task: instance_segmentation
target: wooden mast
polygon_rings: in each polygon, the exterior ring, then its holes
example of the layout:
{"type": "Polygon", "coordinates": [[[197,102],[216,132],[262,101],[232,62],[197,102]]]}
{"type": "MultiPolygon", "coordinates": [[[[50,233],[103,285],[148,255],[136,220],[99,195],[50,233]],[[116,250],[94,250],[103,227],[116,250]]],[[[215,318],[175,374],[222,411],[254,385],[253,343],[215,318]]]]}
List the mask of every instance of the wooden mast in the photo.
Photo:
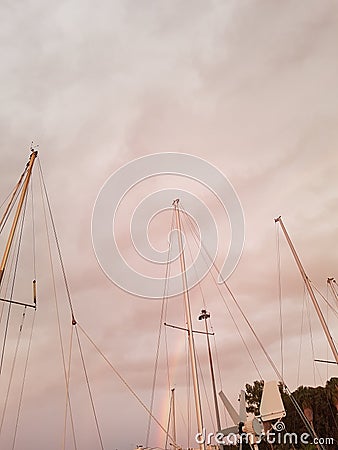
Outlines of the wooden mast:
{"type": "Polygon", "coordinates": [[[338,352],[335,345],[327,325],[325,319],[319,306],[317,300],[315,296],[308,277],[307,276],[299,258],[294,247],[285,227],[281,218],[281,216],[277,217],[274,222],[279,222],[288,243],[292,253],[294,257],[303,279],[319,319],[325,334],[334,357],[337,364],[338,364],[338,352]]]}
{"type": "Polygon", "coordinates": [[[4,272],[9,255],[10,250],[14,237],[16,229],[19,219],[20,215],[27,191],[32,171],[33,165],[38,153],[37,151],[32,151],[27,167],[26,174],[18,204],[9,235],[0,266],[0,287],[2,281],[4,272]]]}

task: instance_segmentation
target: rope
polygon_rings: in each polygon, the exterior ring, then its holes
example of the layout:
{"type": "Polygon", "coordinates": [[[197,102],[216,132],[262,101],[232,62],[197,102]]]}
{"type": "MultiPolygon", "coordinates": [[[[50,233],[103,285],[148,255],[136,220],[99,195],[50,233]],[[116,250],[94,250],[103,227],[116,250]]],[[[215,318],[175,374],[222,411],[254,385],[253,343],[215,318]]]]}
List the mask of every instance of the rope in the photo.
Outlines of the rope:
{"type": "MultiPolygon", "coordinates": [[[[23,228],[26,210],[27,202],[27,196],[26,196],[23,207],[23,212],[21,217],[20,222],[18,237],[18,243],[16,255],[15,259],[14,272],[13,276],[11,289],[10,294],[10,299],[14,298],[13,297],[14,287],[16,278],[17,268],[18,268],[19,254],[21,246],[23,232],[23,228]]],[[[1,357],[0,364],[0,374],[1,376],[3,366],[5,351],[8,333],[9,324],[12,306],[12,303],[10,303],[8,308],[6,321],[4,335],[3,340],[1,357]]]]}
{"type": "Polygon", "coordinates": [[[0,233],[2,232],[5,225],[8,219],[16,201],[20,193],[23,186],[22,182],[25,174],[27,170],[27,165],[26,167],[15,187],[12,192],[6,198],[0,207],[1,208],[11,195],[11,198],[7,206],[0,222],[0,233]]]}
{"type": "Polygon", "coordinates": [[[28,365],[29,356],[31,347],[33,331],[35,322],[36,312],[34,311],[33,319],[29,339],[27,352],[24,369],[23,376],[20,393],[18,408],[17,414],[15,422],[15,427],[13,441],[12,450],[14,450],[17,434],[19,419],[21,411],[23,396],[26,377],[28,365]]]}
{"type": "Polygon", "coordinates": [[[34,202],[34,197],[33,184],[31,181],[30,185],[31,191],[31,206],[32,226],[32,243],[33,263],[33,275],[35,281],[36,279],[36,241],[35,226],[35,222],[34,217],[35,219],[34,202]]]}
{"type": "Polygon", "coordinates": [[[0,434],[1,436],[6,411],[10,392],[12,384],[13,377],[19,346],[21,339],[23,326],[25,318],[26,312],[26,308],[25,306],[24,310],[19,328],[19,331],[17,340],[13,359],[11,367],[10,375],[7,390],[3,409],[1,418],[0,429],[0,434]]]}
{"type": "Polygon", "coordinates": [[[214,418],[213,420],[213,415],[211,407],[209,400],[209,396],[208,396],[203,375],[199,358],[197,353],[197,360],[199,372],[202,382],[203,389],[207,404],[210,417],[213,429],[213,430],[217,430],[217,428],[215,425],[214,418]]]}
{"type": "Polygon", "coordinates": [[[309,280],[310,281],[313,288],[320,296],[325,303],[328,307],[334,314],[338,319],[338,311],[335,310],[335,309],[325,297],[313,283],[309,280]]]}
{"type": "MultiPolygon", "coordinates": [[[[169,357],[168,338],[167,331],[167,327],[164,327],[164,334],[165,354],[166,368],[168,392],[170,392],[171,388],[171,379],[170,370],[169,357]]],[[[165,322],[167,320],[168,308],[168,300],[166,297],[164,312],[164,318],[165,322]]],[[[171,266],[169,263],[168,266],[167,280],[169,280],[171,273],[171,266]]],[[[168,288],[169,284],[167,282],[167,288],[165,292],[165,295],[167,298],[168,294],[168,288]]],[[[171,240],[169,243],[169,251],[171,251],[172,245],[171,240]]],[[[172,217],[171,228],[173,228],[173,214],[172,217]]]]}
{"type": "Polygon", "coordinates": [[[85,363],[81,344],[77,327],[75,324],[75,328],[78,345],[80,352],[81,359],[85,377],[88,391],[89,395],[95,422],[96,427],[100,443],[100,446],[102,450],[104,449],[102,438],[98,422],[97,415],[90,386],[88,375],[85,363]]]}
{"type": "MultiPolygon", "coordinates": [[[[221,372],[219,360],[219,356],[217,347],[216,342],[216,337],[214,333],[213,338],[213,344],[216,357],[216,362],[218,378],[220,389],[223,390],[222,380],[221,376],[221,372]]],[[[224,418],[225,422],[225,426],[227,426],[227,417],[225,413],[225,408],[222,408],[224,418]]]]}
{"type": "MultiPolygon", "coordinates": [[[[65,409],[64,422],[64,427],[63,444],[62,449],[64,450],[65,449],[66,441],[67,419],[68,411],[68,405],[70,405],[70,400],[69,385],[70,381],[71,363],[72,350],[73,338],[73,332],[74,328],[72,325],[71,330],[71,332],[69,350],[68,368],[67,372],[66,391],[65,409]]],[[[75,450],[77,449],[77,446],[75,432],[73,419],[73,415],[71,413],[70,416],[72,432],[73,442],[75,450]]]]}
{"type": "MultiPolygon", "coordinates": [[[[9,264],[8,262],[9,268],[8,273],[11,274],[13,273],[13,269],[15,261],[16,255],[14,251],[11,251],[10,260],[9,264]]],[[[6,286],[2,290],[3,286],[2,284],[0,290],[2,293],[3,291],[5,298],[9,290],[9,286],[11,282],[11,278],[9,274],[6,280],[6,286]]],[[[0,322],[1,324],[3,318],[5,306],[6,304],[9,305],[5,302],[1,302],[2,306],[0,316],[0,322]]],[[[18,233],[15,238],[15,241],[12,248],[17,248],[19,237],[18,233]]],[[[4,281],[4,280],[5,279],[1,280],[4,281]]]]}
{"type": "MultiPolygon", "coordinates": [[[[112,370],[119,379],[129,391],[146,411],[152,418],[157,424],[164,433],[167,433],[167,431],[153,414],[127,382],[113,365],[95,343],[89,336],[79,323],[77,323],[77,326],[87,339],[90,342],[97,352],[104,360],[112,370]]],[[[176,444],[173,439],[169,434],[170,439],[172,439],[173,444],[177,445],[176,444]]]]}
{"type": "MultiPolygon", "coordinates": [[[[169,390],[170,392],[171,384],[170,368],[169,361],[169,357],[168,340],[167,329],[168,328],[164,327],[164,332],[165,350],[166,369],[167,377],[168,392],[169,390]]],[[[167,317],[167,301],[166,303],[165,318],[167,317]]]]}
{"type": "MultiPolygon", "coordinates": [[[[52,256],[51,243],[50,239],[50,235],[48,227],[47,214],[44,198],[43,184],[42,173],[40,164],[39,163],[40,186],[42,201],[46,234],[47,240],[49,259],[51,274],[52,276],[53,294],[56,312],[58,332],[59,339],[60,345],[63,368],[66,390],[68,393],[67,397],[68,399],[69,411],[71,420],[73,435],[73,439],[75,443],[75,436],[73,424],[73,420],[72,411],[69,392],[67,380],[68,380],[65,358],[65,354],[63,340],[62,335],[60,318],[56,286],[54,266],[52,256]]],[[[54,232],[56,232],[55,227],[54,228],[54,232]]],[[[52,211],[49,209],[50,213],[52,211]]],[[[76,443],[75,446],[76,449],[76,443]]]]}
{"type": "MultiPolygon", "coordinates": [[[[151,399],[150,404],[150,411],[153,412],[154,399],[155,395],[155,390],[157,375],[158,364],[159,358],[159,352],[161,337],[162,328],[163,320],[164,308],[165,298],[163,297],[161,304],[161,309],[158,335],[156,353],[155,358],[154,373],[152,383],[151,399]]],[[[149,416],[147,429],[146,440],[146,447],[148,447],[151,425],[151,416],[149,416]]]]}
{"type": "MultiPolygon", "coordinates": [[[[172,410],[173,398],[173,393],[170,399],[168,415],[167,430],[168,431],[170,429],[171,419],[172,410]]],[[[168,432],[166,435],[164,449],[167,449],[168,443],[168,432]]],[[[148,447],[148,445],[145,446],[148,447]]]]}
{"type": "MultiPolygon", "coordinates": [[[[165,273],[165,281],[161,307],[160,317],[158,329],[158,335],[156,353],[155,358],[154,373],[152,383],[152,388],[150,406],[150,410],[152,414],[153,411],[154,400],[155,394],[155,390],[157,375],[159,356],[160,347],[162,330],[164,319],[163,321],[164,316],[165,308],[168,292],[168,278],[169,268],[170,254],[171,246],[169,245],[167,256],[167,259],[165,273]]],[[[146,440],[146,447],[148,447],[151,425],[151,416],[149,416],[147,429],[146,440]]],[[[172,217],[170,233],[172,232],[173,228],[173,219],[174,215],[172,212],[172,217]]]]}
{"type": "Polygon", "coordinates": [[[316,385],[315,366],[315,361],[314,363],[315,355],[314,346],[312,329],[311,318],[308,301],[306,303],[306,309],[308,322],[310,335],[311,350],[312,356],[312,361],[313,375],[313,379],[314,385],[316,385]]]}
{"type": "MultiPolygon", "coordinates": [[[[251,361],[257,372],[257,373],[261,380],[263,378],[253,357],[248,347],[237,323],[229,307],[217,281],[211,270],[210,274],[216,286],[219,293],[228,312],[237,331],[248,354],[251,361]]],[[[201,246],[206,253],[201,255],[206,261],[206,255],[211,263],[217,274],[220,273],[216,265],[212,259],[209,253],[201,242],[201,246]]],[[[191,227],[196,240],[196,234],[191,227]]],[[[188,214],[189,222],[192,222],[188,214]]],[[[244,315],[243,311],[241,315],[244,315]]],[[[225,286],[227,286],[224,281],[225,286]]]]}
{"type": "MultiPolygon", "coordinates": [[[[326,321],[329,328],[329,309],[327,304],[326,306],[326,321]]],[[[329,363],[326,363],[326,378],[328,381],[329,377],[329,363]]],[[[328,362],[329,358],[329,346],[327,343],[326,348],[326,359],[328,362]]],[[[329,296],[329,286],[327,282],[326,287],[326,297],[328,300],[329,296]]]]}
{"type": "Polygon", "coordinates": [[[68,301],[71,313],[73,325],[74,325],[75,319],[73,307],[70,292],[69,286],[64,265],[60,246],[59,241],[57,234],[56,229],[54,218],[52,212],[48,194],[40,162],[38,159],[38,165],[45,196],[52,227],[58,255],[60,264],[65,285],[68,301]]]}
{"type": "Polygon", "coordinates": [[[187,422],[188,420],[187,429],[187,446],[189,447],[192,426],[191,421],[191,415],[192,417],[191,408],[192,408],[191,401],[191,373],[189,369],[190,364],[189,359],[189,353],[187,340],[185,340],[185,344],[186,364],[186,374],[187,396],[187,422]]]}

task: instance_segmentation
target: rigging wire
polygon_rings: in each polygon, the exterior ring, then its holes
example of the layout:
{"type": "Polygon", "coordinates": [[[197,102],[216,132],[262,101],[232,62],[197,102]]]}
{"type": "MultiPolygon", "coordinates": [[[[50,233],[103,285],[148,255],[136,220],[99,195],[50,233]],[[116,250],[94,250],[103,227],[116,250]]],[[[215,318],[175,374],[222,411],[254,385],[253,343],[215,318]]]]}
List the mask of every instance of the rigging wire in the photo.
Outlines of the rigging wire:
{"type": "MultiPolygon", "coordinates": [[[[23,231],[26,210],[27,204],[27,195],[24,201],[23,212],[20,221],[18,236],[18,242],[15,260],[13,277],[12,282],[9,299],[13,299],[13,295],[16,278],[17,271],[19,259],[19,255],[21,247],[23,231]]],[[[7,314],[4,334],[1,354],[0,365],[0,376],[2,373],[3,365],[7,339],[11,312],[12,308],[12,303],[9,303],[7,314]]]]}
{"type": "MultiPolygon", "coordinates": [[[[205,382],[198,355],[198,352],[197,355],[197,360],[198,360],[200,376],[202,377],[202,381],[205,395],[207,403],[211,421],[212,423],[213,429],[217,429],[215,426],[215,424],[209,400],[209,396],[207,394],[205,383],[205,382]]],[[[206,310],[207,306],[204,294],[201,283],[198,283],[198,286],[200,293],[204,309],[206,310]]],[[[186,239],[188,249],[190,258],[193,263],[193,258],[191,246],[189,245],[189,241],[190,240],[186,239]]],[[[184,233],[185,236],[186,234],[185,227],[185,223],[183,219],[182,221],[182,229],[184,233]]],[[[193,265],[196,277],[197,280],[198,278],[198,274],[197,269],[195,265],[193,265]]],[[[212,321],[211,323],[211,319],[209,316],[210,322],[210,329],[213,333],[212,321]]],[[[189,216],[184,210],[184,218],[185,216],[189,217],[189,216]]],[[[214,408],[217,408],[217,403],[216,403],[214,408]]],[[[214,338],[214,340],[216,346],[216,341],[214,338]]],[[[216,402],[218,401],[216,400],[214,401],[216,402]]],[[[198,249],[198,244],[197,247],[198,249]]]]}
{"type": "Polygon", "coordinates": [[[213,428],[211,429],[216,430],[217,428],[215,425],[215,424],[211,407],[209,399],[209,396],[207,395],[207,391],[205,383],[205,381],[202,370],[199,357],[197,352],[197,359],[200,377],[202,381],[202,383],[203,389],[207,404],[211,422],[213,428]]]}
{"type": "MultiPolygon", "coordinates": [[[[53,289],[53,295],[56,312],[57,323],[61,354],[66,390],[68,393],[67,397],[68,399],[69,408],[74,444],[75,442],[75,433],[73,423],[72,410],[69,391],[67,384],[68,379],[65,358],[65,354],[62,334],[60,317],[57,294],[55,275],[54,265],[52,255],[51,243],[50,234],[48,226],[46,203],[44,200],[48,201],[46,189],[44,190],[45,185],[43,182],[42,174],[42,170],[39,159],[38,160],[40,186],[42,201],[44,220],[47,241],[49,260],[53,289]]],[[[49,216],[50,218],[52,213],[49,207],[49,216]]],[[[54,237],[56,233],[56,229],[54,225],[54,237]]],[[[59,256],[62,260],[60,251],[59,256]]],[[[60,250],[60,247],[57,248],[60,250]]],[[[76,443],[75,446],[76,449],[76,443]]]]}
{"type": "MultiPolygon", "coordinates": [[[[63,450],[65,449],[66,441],[67,420],[68,412],[68,406],[70,405],[69,398],[70,394],[69,389],[70,380],[71,366],[71,362],[72,352],[73,340],[74,328],[72,325],[71,330],[69,349],[68,368],[67,372],[66,391],[65,407],[64,424],[63,446],[62,447],[63,450]]],[[[75,450],[77,450],[77,445],[75,432],[74,425],[73,416],[74,415],[70,414],[71,426],[73,441],[74,446],[75,450]]]]}
{"type": "Polygon", "coordinates": [[[87,371],[84,358],[81,344],[78,331],[78,329],[75,325],[75,330],[79,349],[83,368],[90,400],[94,417],[97,431],[100,443],[100,446],[102,450],[104,450],[104,448],[101,433],[99,426],[97,415],[95,407],[91,389],[90,385],[87,371]]]}
{"type": "Polygon", "coordinates": [[[0,208],[5,204],[9,197],[11,197],[9,202],[7,205],[3,215],[0,221],[0,233],[2,232],[7,221],[12,211],[23,186],[23,179],[26,173],[28,165],[27,165],[24,171],[20,177],[19,180],[14,188],[10,194],[9,194],[1,205],[0,208]]]}
{"type": "MultiPolygon", "coordinates": [[[[258,375],[262,380],[263,378],[257,365],[252,355],[248,346],[245,341],[244,337],[235,319],[233,314],[230,309],[217,281],[212,271],[209,272],[213,280],[225,306],[239,335],[244,346],[252,363],[255,368],[258,375]]],[[[220,273],[215,263],[211,257],[205,246],[201,242],[201,246],[206,254],[202,253],[202,257],[206,260],[206,255],[215,270],[217,274],[221,274],[220,273]]],[[[196,240],[196,231],[191,226],[191,230],[196,240]]],[[[188,223],[191,220],[188,214],[188,223]]],[[[242,311],[242,315],[244,314],[242,311]]]]}
{"type": "Polygon", "coordinates": [[[38,166],[46,201],[50,219],[51,223],[58,254],[60,264],[64,281],[65,286],[70,310],[72,318],[73,325],[75,325],[75,319],[73,306],[71,298],[68,280],[66,274],[65,267],[63,261],[59,240],[57,235],[55,223],[47,190],[43,174],[41,164],[38,158],[38,166]]]}
{"type": "MultiPolygon", "coordinates": [[[[329,309],[327,304],[326,306],[326,321],[329,328],[329,309]]],[[[329,377],[329,363],[326,363],[326,379],[330,378],[329,377]]],[[[328,362],[329,358],[329,346],[327,343],[326,348],[326,359],[328,362]]],[[[326,287],[326,297],[328,300],[329,296],[329,287],[327,282],[326,287]]]]}
{"type": "Polygon", "coordinates": [[[306,297],[306,310],[308,323],[309,329],[310,339],[311,349],[312,359],[313,379],[314,385],[316,385],[315,366],[315,355],[313,338],[312,325],[311,320],[311,316],[310,312],[309,305],[308,297],[306,297]]]}
{"type": "Polygon", "coordinates": [[[34,327],[36,315],[36,311],[34,310],[32,323],[29,338],[27,352],[25,362],[21,387],[19,398],[18,408],[16,417],[15,422],[15,426],[13,439],[12,450],[14,450],[15,446],[18,428],[19,420],[21,412],[23,398],[24,390],[26,379],[29,358],[31,347],[34,327]]]}
{"type": "MultiPolygon", "coordinates": [[[[11,200],[7,205],[6,209],[1,219],[0,224],[0,233],[2,232],[8,220],[18,198],[20,194],[23,187],[22,181],[27,169],[27,165],[25,170],[22,174],[16,186],[1,205],[1,208],[11,195],[11,200]]],[[[15,257],[15,252],[12,252],[12,254],[9,273],[12,273],[12,270],[15,257]]],[[[5,306],[5,302],[1,302],[2,306],[0,316],[0,323],[1,323],[5,306]]],[[[2,292],[7,293],[10,281],[10,277],[8,277],[6,287],[2,292]]],[[[16,247],[18,243],[18,234],[16,234],[15,244],[14,247],[16,247]]],[[[2,291],[2,283],[0,286],[0,291],[2,291]]]]}
{"type": "Polygon", "coordinates": [[[335,309],[327,299],[313,283],[309,280],[310,281],[313,288],[320,296],[324,301],[328,307],[334,314],[338,319],[338,311],[335,310],[335,309]]]}
{"type": "MultiPolygon", "coordinates": [[[[231,297],[240,313],[252,332],[253,332],[257,340],[258,337],[246,316],[244,312],[238,303],[227,283],[224,280],[222,283],[226,288],[231,297]]],[[[201,245],[205,251],[205,253],[208,257],[217,274],[220,275],[220,272],[214,261],[211,257],[209,253],[201,242],[201,245]]],[[[245,345],[247,350],[251,358],[260,377],[262,378],[258,368],[254,362],[253,358],[245,343],[245,345]]],[[[227,308],[229,313],[235,325],[237,325],[235,320],[229,309],[227,308]]],[[[237,326],[236,327],[241,337],[244,344],[244,339],[237,326]]],[[[223,301],[225,301],[225,297],[221,294],[223,301]]],[[[274,368],[279,372],[272,361],[274,368]]],[[[264,348],[261,342],[259,341],[261,347],[264,348]]],[[[196,234],[196,233],[192,227],[192,231],[196,234]]],[[[216,282],[217,287],[219,283],[216,282]]],[[[213,278],[215,282],[215,278],[213,277],[213,278]]],[[[222,292],[219,290],[220,294],[222,292]]],[[[228,305],[225,303],[226,306],[228,305]]]]}
{"type": "MultiPolygon", "coordinates": [[[[0,205],[0,209],[5,205],[7,201],[11,196],[13,197],[15,194],[16,189],[18,188],[19,182],[18,182],[16,186],[11,190],[0,205]]],[[[0,222],[0,226],[1,225],[3,220],[4,220],[4,216],[6,215],[6,212],[4,212],[3,216],[0,222]]],[[[6,208],[9,208],[9,206],[12,202],[12,199],[8,202],[6,208]]]]}
{"type": "MultiPolygon", "coordinates": [[[[90,337],[79,323],[77,323],[77,326],[82,333],[91,344],[97,352],[104,360],[112,370],[119,379],[129,391],[145,410],[149,414],[150,414],[152,418],[157,424],[164,433],[167,433],[167,431],[155,416],[151,412],[149,409],[141,399],[131,387],[119,372],[100,349],[90,337]]],[[[172,439],[173,444],[176,444],[174,440],[170,434],[169,435],[170,439],[172,439]]]]}
{"type": "Polygon", "coordinates": [[[32,180],[30,184],[31,196],[31,207],[32,227],[32,244],[33,264],[33,279],[36,280],[36,242],[35,221],[35,217],[34,200],[34,196],[33,183],[32,180]]]}
{"type": "Polygon", "coordinates": [[[184,340],[185,344],[186,364],[186,374],[187,396],[187,419],[188,423],[187,430],[187,447],[190,447],[189,446],[191,435],[192,423],[191,425],[192,415],[192,403],[191,399],[192,395],[191,393],[192,389],[191,382],[191,373],[189,368],[190,366],[188,344],[187,340],[184,340]]]}
{"type": "MultiPolygon", "coordinates": [[[[6,412],[13,379],[13,376],[16,364],[19,347],[21,340],[22,332],[25,319],[26,315],[26,306],[23,312],[16,344],[13,358],[11,366],[10,373],[5,400],[2,413],[0,427],[0,435],[1,435],[3,427],[4,420],[6,412]]],[[[27,195],[24,202],[23,212],[20,221],[18,236],[17,245],[13,275],[11,286],[10,295],[10,299],[14,298],[13,297],[14,290],[18,266],[24,226],[27,207],[27,195]]],[[[10,303],[9,305],[5,329],[2,351],[1,360],[0,371],[1,373],[3,365],[6,343],[7,339],[11,308],[12,304],[10,303]]]]}
{"type": "Polygon", "coordinates": [[[301,325],[300,336],[300,341],[298,358],[297,377],[297,386],[299,386],[300,380],[300,373],[301,355],[303,335],[304,317],[305,301],[306,299],[305,294],[305,290],[306,288],[304,283],[303,288],[303,294],[302,313],[301,325]]]}
{"type": "MultiPolygon", "coordinates": [[[[214,333],[213,338],[213,342],[214,350],[216,357],[216,364],[217,368],[218,378],[220,389],[221,390],[223,390],[223,386],[222,382],[220,365],[218,349],[216,345],[216,338],[214,333]]],[[[223,407],[222,409],[225,422],[225,426],[227,426],[227,416],[225,413],[225,408],[223,407]]]]}
{"type": "Polygon", "coordinates": [[[26,314],[26,306],[22,315],[22,317],[21,322],[19,326],[19,331],[16,344],[13,358],[10,373],[9,380],[6,393],[5,400],[2,413],[0,425],[0,435],[1,435],[3,427],[4,420],[7,409],[8,401],[11,389],[13,378],[13,376],[16,364],[19,347],[21,340],[22,332],[26,314]]]}
{"type": "MultiPolygon", "coordinates": [[[[164,319],[165,308],[167,300],[168,291],[168,287],[169,279],[168,281],[170,254],[171,246],[169,245],[168,249],[166,266],[165,271],[165,281],[162,299],[160,317],[158,329],[158,334],[156,352],[155,358],[154,371],[152,383],[152,388],[150,406],[150,410],[153,414],[153,408],[155,395],[155,391],[157,376],[160,348],[162,331],[164,319]]],[[[147,429],[146,440],[146,447],[148,447],[150,434],[151,424],[151,416],[149,416],[147,429]]],[[[170,234],[173,229],[174,213],[172,213],[171,225],[170,234]]]]}
{"type": "MultiPolygon", "coordinates": [[[[15,261],[15,255],[16,257],[15,251],[11,251],[10,260],[8,264],[9,264],[9,268],[8,273],[11,274],[13,273],[13,269],[15,261]]],[[[3,292],[5,297],[9,291],[9,287],[11,283],[11,276],[9,275],[6,279],[6,286],[4,286],[4,289],[2,289],[3,285],[1,287],[1,292],[3,292]]],[[[9,303],[5,302],[1,302],[2,305],[0,315],[0,322],[1,324],[4,315],[5,309],[5,305],[9,305],[9,303]]],[[[17,248],[19,238],[19,234],[16,234],[15,241],[12,249],[17,248]]],[[[3,277],[3,282],[5,281],[3,277]]]]}
{"type": "MultiPolygon", "coordinates": [[[[156,385],[157,375],[159,356],[159,351],[160,347],[162,330],[163,322],[164,311],[165,297],[163,297],[161,304],[161,308],[159,326],[157,344],[156,352],[155,357],[154,373],[153,375],[150,406],[149,408],[152,413],[153,411],[154,400],[155,394],[155,389],[156,385]]],[[[151,416],[149,415],[147,428],[146,439],[146,447],[148,447],[150,434],[151,425],[152,419],[151,421],[151,416]]]]}
{"type": "MultiPolygon", "coordinates": [[[[172,396],[171,396],[169,404],[168,418],[167,425],[167,432],[170,429],[171,421],[173,398],[172,396]]],[[[164,449],[167,449],[168,443],[168,434],[166,434],[165,441],[164,449]]],[[[147,443],[146,446],[147,447],[148,447],[147,443]]]]}
{"type": "MultiPolygon", "coordinates": [[[[164,334],[165,356],[166,368],[167,380],[167,384],[168,392],[170,392],[172,385],[169,360],[170,360],[169,355],[168,336],[167,332],[167,328],[168,327],[164,326],[164,334]]],[[[164,319],[165,323],[167,321],[168,311],[168,298],[167,298],[164,305],[164,319]]],[[[169,279],[171,275],[171,264],[168,264],[168,273],[167,278],[169,281],[169,279]]],[[[167,286],[165,292],[165,296],[168,297],[168,293],[169,285],[167,282],[167,286]]],[[[169,247],[168,251],[171,252],[172,244],[171,239],[169,242],[169,247]]],[[[172,230],[173,228],[174,218],[172,214],[171,229],[172,230]]],[[[172,236],[172,233],[170,233],[170,236],[172,236]]]]}
{"type": "MultiPolygon", "coordinates": [[[[38,160],[38,164],[40,176],[44,193],[44,198],[46,199],[47,207],[52,228],[58,256],[64,282],[65,287],[72,320],[72,324],[75,328],[78,346],[80,354],[87,386],[96,428],[101,447],[103,450],[103,443],[92,395],[85,361],[77,328],[77,320],[76,322],[68,281],[62,256],[61,249],[56,229],[55,223],[43,174],[40,160],[38,160]]],[[[69,391],[68,380],[69,380],[65,363],[64,347],[62,341],[62,337],[58,306],[57,311],[60,341],[62,352],[62,358],[64,370],[64,374],[69,405],[69,410],[71,415],[71,405],[69,391]]],[[[73,438],[75,447],[76,449],[75,434],[73,430],[73,438]]],[[[71,417],[72,427],[74,431],[73,420],[71,417]]],[[[55,295],[55,301],[57,298],[55,295]]]]}
{"type": "MultiPolygon", "coordinates": [[[[170,373],[169,356],[168,340],[167,329],[168,328],[164,327],[164,332],[165,352],[166,369],[167,375],[167,383],[168,391],[170,390],[171,386],[171,377],[170,373]]],[[[164,317],[166,320],[167,316],[167,301],[165,304],[165,312],[164,317]]]]}

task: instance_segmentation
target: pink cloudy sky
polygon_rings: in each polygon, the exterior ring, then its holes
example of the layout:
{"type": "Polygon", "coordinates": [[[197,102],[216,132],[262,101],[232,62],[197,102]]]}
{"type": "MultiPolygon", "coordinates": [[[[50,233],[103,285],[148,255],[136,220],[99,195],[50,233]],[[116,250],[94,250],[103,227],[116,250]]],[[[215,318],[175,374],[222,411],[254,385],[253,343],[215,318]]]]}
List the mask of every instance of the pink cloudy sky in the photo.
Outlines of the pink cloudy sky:
{"type": "MultiPolygon", "coordinates": [[[[78,321],[144,401],[149,406],[161,303],[134,297],[122,291],[107,279],[96,261],[91,240],[91,217],[95,200],[103,183],[114,171],[135,158],[155,152],[184,152],[204,158],[221,170],[232,183],[243,205],[246,225],[246,239],[242,259],[228,283],[274,360],[280,368],[275,216],[282,215],[311,280],[325,295],[327,276],[337,276],[338,170],[338,5],[330,1],[167,1],[59,2],[55,3],[37,0],[23,3],[1,3],[1,134],[1,200],[9,193],[26,163],[31,140],[39,144],[39,152],[52,205],[78,321]]],[[[39,266],[39,304],[16,450],[61,449],[65,397],[53,299],[47,284],[46,252],[39,266]]],[[[105,449],[131,450],[137,444],[145,444],[147,414],[82,337],[83,345],[105,449]]],[[[244,384],[259,378],[210,279],[205,279],[203,288],[213,320],[224,390],[234,402],[244,384]]],[[[291,389],[296,389],[303,299],[303,285],[285,242],[281,236],[285,377],[291,389]]],[[[79,448],[87,450],[100,449],[75,347],[72,395],[79,448]]],[[[182,415],[186,408],[184,339],[180,332],[169,330],[173,383],[177,388],[182,415]]],[[[324,384],[327,377],[338,376],[337,369],[317,364],[314,378],[308,323],[305,319],[300,384],[324,384]]],[[[162,351],[154,411],[161,421],[166,421],[167,400],[164,355],[162,351]]],[[[314,345],[315,357],[332,359],[311,304],[309,308],[314,345]]],[[[249,332],[229,302],[264,378],[270,379],[274,376],[249,332]]],[[[2,448],[11,448],[16,405],[15,395],[11,395],[0,439],[2,448]]],[[[207,386],[209,379],[204,340],[195,338],[207,386]]],[[[168,228],[154,227],[154,240],[163,249],[167,241],[168,228]]],[[[153,424],[149,445],[163,447],[164,439],[157,426],[153,424]]],[[[170,322],[185,323],[180,311],[169,303],[170,322]]],[[[60,293],[66,340],[69,327],[64,291],[60,293]]],[[[196,291],[191,299],[194,321],[203,305],[196,291]]],[[[337,340],[336,316],[329,316],[333,336],[337,340]]],[[[37,233],[46,247],[42,224],[37,226],[37,233]]],[[[119,217],[121,230],[129,222],[127,215],[119,217]]],[[[187,445],[184,425],[180,425],[182,445],[187,445]]],[[[67,448],[74,448],[68,435],[67,448]]],[[[6,382],[0,392],[6,393],[6,382]]]]}

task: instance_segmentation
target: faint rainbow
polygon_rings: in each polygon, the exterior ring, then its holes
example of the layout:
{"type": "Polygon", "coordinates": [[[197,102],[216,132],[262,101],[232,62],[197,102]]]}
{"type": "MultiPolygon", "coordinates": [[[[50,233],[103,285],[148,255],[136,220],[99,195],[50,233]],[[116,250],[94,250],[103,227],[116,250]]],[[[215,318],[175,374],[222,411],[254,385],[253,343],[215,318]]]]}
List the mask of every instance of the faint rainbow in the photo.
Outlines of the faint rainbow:
{"type": "MultiPolygon", "coordinates": [[[[176,386],[176,377],[179,366],[183,364],[183,358],[185,354],[185,341],[179,333],[173,344],[173,351],[168,350],[169,354],[169,372],[171,385],[170,388],[171,389],[176,386]]],[[[166,392],[160,406],[159,413],[159,417],[160,421],[166,429],[168,421],[169,407],[170,398],[166,392]]],[[[164,444],[163,439],[164,439],[163,432],[159,429],[157,438],[157,442],[164,444]]],[[[177,395],[176,397],[176,406],[177,404],[177,395]]],[[[176,411],[176,418],[177,416],[177,409],[176,411]]]]}

